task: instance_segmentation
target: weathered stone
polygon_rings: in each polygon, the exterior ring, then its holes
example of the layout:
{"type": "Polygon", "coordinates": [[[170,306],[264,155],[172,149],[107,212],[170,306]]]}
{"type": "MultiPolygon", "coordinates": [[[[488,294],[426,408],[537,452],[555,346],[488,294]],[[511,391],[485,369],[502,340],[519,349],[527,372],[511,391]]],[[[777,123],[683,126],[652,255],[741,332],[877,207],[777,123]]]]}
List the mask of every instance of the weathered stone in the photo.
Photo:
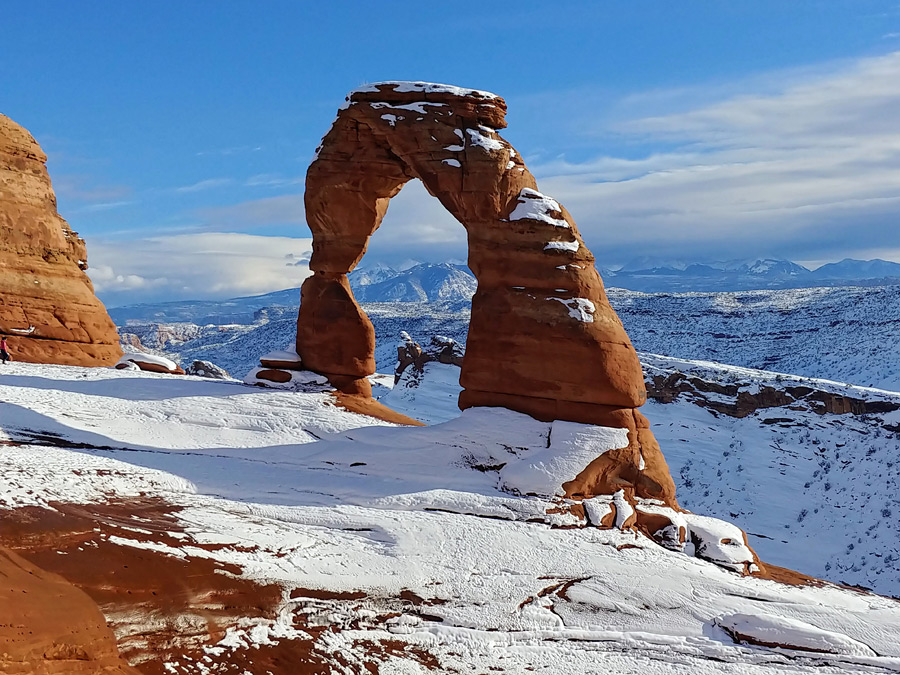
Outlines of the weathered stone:
{"type": "MultiPolygon", "coordinates": [[[[417,178],[468,231],[469,266],[479,283],[473,300],[466,355],[462,362],[460,407],[502,406],[544,419],[559,419],[629,428],[630,446],[606,453],[566,486],[568,493],[587,497],[624,488],[675,505],[674,486],[656,442],[635,411],[646,399],[641,366],[624,328],[608,301],[593,259],[567,209],[537,191],[536,182],[513,147],[496,132],[505,126],[506,102],[492,94],[427,83],[378,83],[350,93],[307,172],[305,201],[307,222],[313,234],[312,275],[303,285],[296,347],[306,367],[328,376],[334,386],[349,393],[359,393],[358,379],[374,373],[374,329],[354,298],[345,277],[363,257],[370,238],[382,221],[389,201],[410,179],[417,178]]],[[[417,355],[400,353],[400,360],[415,360],[417,355]]]]}
{"type": "Polygon", "coordinates": [[[14,360],[30,362],[96,366],[113,364],[122,355],[115,327],[102,303],[96,297],[90,280],[84,271],[88,267],[85,243],[57,213],[56,199],[46,167],[46,156],[32,136],[24,128],[0,114],[0,332],[8,336],[9,347],[14,360]]]}

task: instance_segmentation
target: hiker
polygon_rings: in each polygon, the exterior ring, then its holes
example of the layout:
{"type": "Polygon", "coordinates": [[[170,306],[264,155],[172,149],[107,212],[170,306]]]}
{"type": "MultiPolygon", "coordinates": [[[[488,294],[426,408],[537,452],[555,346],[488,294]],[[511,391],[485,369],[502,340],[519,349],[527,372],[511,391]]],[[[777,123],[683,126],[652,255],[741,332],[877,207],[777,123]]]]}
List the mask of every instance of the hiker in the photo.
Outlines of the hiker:
{"type": "Polygon", "coordinates": [[[5,336],[0,336],[0,357],[4,366],[10,359],[10,354],[9,356],[7,341],[5,336]]]}

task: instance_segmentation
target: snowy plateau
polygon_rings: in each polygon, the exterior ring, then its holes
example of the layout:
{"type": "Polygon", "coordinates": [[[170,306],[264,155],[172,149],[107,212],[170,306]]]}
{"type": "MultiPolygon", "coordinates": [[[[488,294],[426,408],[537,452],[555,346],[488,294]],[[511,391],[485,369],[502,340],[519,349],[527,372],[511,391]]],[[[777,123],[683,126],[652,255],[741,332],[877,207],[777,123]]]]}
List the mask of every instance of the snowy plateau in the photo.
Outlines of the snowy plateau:
{"type": "MultiPolygon", "coordinates": [[[[234,379],[11,363],[0,375],[0,545],[18,533],[47,569],[76,574],[103,610],[124,657],[143,672],[168,674],[413,673],[900,673],[900,479],[900,363],[891,350],[900,320],[900,287],[887,286],[651,295],[612,288],[608,295],[640,353],[650,399],[644,408],[676,482],[689,542],[668,549],[623,525],[605,530],[595,526],[606,514],[623,512],[615,497],[591,499],[581,511],[561,496],[560,486],[592,458],[625,442],[619,430],[562,422],[545,423],[504,409],[457,410],[459,367],[435,361],[393,377],[402,330],[423,344],[437,334],[465,343],[470,303],[465,295],[424,302],[368,302],[364,306],[377,330],[375,393],[389,407],[429,423],[422,428],[398,426],[341,409],[323,387],[310,382],[285,391],[248,386],[239,381],[267,351],[294,348],[297,291],[216,303],[131,308],[116,315],[127,351],[146,350],[187,367],[200,358],[226,368],[234,379]],[[764,562],[795,570],[776,581],[741,575],[748,553],[737,526],[764,562]],[[132,587],[127,572],[105,570],[109,559],[142,571],[132,587]],[[152,571],[181,564],[164,585],[152,571]],[[164,606],[156,592],[179,600],[164,606]]],[[[371,270],[364,287],[396,277],[396,270],[371,270]]],[[[665,508],[648,500],[635,507],[649,513],[665,508]]]]}
{"type": "MultiPolygon", "coordinates": [[[[0,518],[7,529],[17,513],[37,520],[36,510],[93,518],[92,526],[50,543],[58,565],[71,569],[100,549],[108,559],[158,565],[157,558],[214,566],[219,579],[239,579],[281,589],[271,607],[256,605],[213,632],[208,622],[241,606],[233,596],[221,608],[209,597],[162,610],[151,602],[117,604],[106,590],[104,611],[125,656],[155,673],[214,673],[318,672],[325,673],[849,673],[900,672],[900,603],[893,599],[823,582],[796,585],[739,575],[715,549],[732,549],[733,525],[704,515],[685,514],[693,542],[682,551],[666,549],[627,529],[599,529],[566,507],[556,494],[561,481],[598,449],[622,442],[613,430],[570,423],[542,423],[503,409],[473,409],[447,422],[422,428],[397,427],[339,409],[319,387],[290,392],[269,391],[232,382],[130,371],[11,364],[0,379],[3,450],[0,518]],[[280,670],[299,646],[313,670],[280,670]],[[165,503],[165,516],[148,516],[148,503],[165,503]]],[[[754,494],[772,501],[758,526],[778,529],[790,516],[791,494],[762,467],[747,466],[754,494]]],[[[696,416],[661,441],[669,452],[676,436],[693,439],[710,421],[696,416]]],[[[714,460],[715,440],[707,435],[697,449],[695,464],[714,460]]],[[[688,403],[668,417],[654,406],[648,411],[662,428],[690,410],[688,403]]],[[[863,506],[845,493],[842,506],[850,511],[863,506]]],[[[780,539],[798,535],[781,527],[780,539]]]]}

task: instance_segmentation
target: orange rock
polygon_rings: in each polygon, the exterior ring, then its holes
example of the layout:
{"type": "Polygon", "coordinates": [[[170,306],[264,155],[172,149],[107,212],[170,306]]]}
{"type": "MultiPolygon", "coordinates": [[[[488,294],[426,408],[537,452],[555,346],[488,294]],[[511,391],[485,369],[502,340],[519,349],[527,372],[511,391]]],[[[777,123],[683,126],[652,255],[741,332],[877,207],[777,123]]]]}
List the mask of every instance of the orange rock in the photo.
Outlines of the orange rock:
{"type": "Polygon", "coordinates": [[[96,604],[89,596],[61,577],[36,567],[9,549],[0,547],[0,576],[3,580],[0,590],[0,605],[3,615],[0,625],[0,672],[12,675],[94,675],[100,673],[111,675],[138,675],[136,671],[120,659],[114,635],[96,604]]]}
{"type": "Polygon", "coordinates": [[[256,372],[256,377],[259,379],[280,383],[285,383],[291,380],[291,373],[283,370],[269,369],[263,369],[256,372]]]}
{"type": "Polygon", "coordinates": [[[85,243],[57,213],[56,200],[46,168],[46,156],[30,134],[6,116],[0,115],[0,333],[9,336],[9,346],[14,360],[30,362],[96,366],[111,365],[122,355],[115,326],[94,293],[91,281],[85,273],[87,258],[85,243]]]}
{"type": "Polygon", "coordinates": [[[360,261],[391,200],[410,179],[417,178],[468,231],[469,266],[479,283],[473,301],[465,358],[462,363],[460,407],[502,406],[546,420],[559,419],[629,428],[629,447],[604,454],[567,485],[567,493],[587,497],[629,487],[639,496],[654,497],[676,507],[674,485],[656,442],[634,409],[646,401],[646,392],[640,363],[620,320],[608,302],[600,276],[570,214],[561,204],[537,191],[536,182],[513,147],[496,132],[505,126],[505,100],[492,94],[442,85],[391,82],[374,84],[350,93],[307,172],[305,200],[307,222],[313,234],[312,275],[303,285],[296,346],[305,366],[327,376],[337,389],[374,372],[374,329],[352,295],[346,276],[360,261]]]}

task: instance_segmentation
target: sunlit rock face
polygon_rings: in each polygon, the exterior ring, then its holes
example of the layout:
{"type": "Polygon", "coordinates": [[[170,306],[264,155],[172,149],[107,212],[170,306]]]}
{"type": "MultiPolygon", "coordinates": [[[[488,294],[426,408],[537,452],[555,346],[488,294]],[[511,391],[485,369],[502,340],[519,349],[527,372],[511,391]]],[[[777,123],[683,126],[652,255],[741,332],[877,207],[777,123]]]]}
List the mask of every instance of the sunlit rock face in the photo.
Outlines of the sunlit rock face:
{"type": "Polygon", "coordinates": [[[0,115],[0,332],[7,336],[13,359],[27,362],[96,366],[113,364],[121,356],[116,329],[86,274],[87,258],[85,243],[57,212],[56,199],[46,167],[46,156],[29,132],[6,116],[0,115]]]}
{"type": "Polygon", "coordinates": [[[607,494],[626,487],[674,505],[674,486],[664,460],[644,418],[635,409],[647,399],[640,364],[622,324],[608,302],[600,276],[569,212],[554,199],[540,193],[520,154],[496,131],[505,127],[506,101],[493,94],[450,86],[415,82],[376,83],[351,92],[325,137],[307,174],[305,201],[307,221],[314,237],[310,267],[315,274],[303,284],[296,348],[306,366],[329,377],[335,386],[357,395],[369,391],[365,377],[375,372],[373,326],[353,296],[346,276],[359,263],[391,200],[408,180],[417,178],[468,231],[469,265],[479,283],[473,301],[466,356],[462,365],[460,407],[502,406],[545,420],[560,419],[629,429],[630,445],[604,454],[566,487],[574,495],[607,494]]]}

